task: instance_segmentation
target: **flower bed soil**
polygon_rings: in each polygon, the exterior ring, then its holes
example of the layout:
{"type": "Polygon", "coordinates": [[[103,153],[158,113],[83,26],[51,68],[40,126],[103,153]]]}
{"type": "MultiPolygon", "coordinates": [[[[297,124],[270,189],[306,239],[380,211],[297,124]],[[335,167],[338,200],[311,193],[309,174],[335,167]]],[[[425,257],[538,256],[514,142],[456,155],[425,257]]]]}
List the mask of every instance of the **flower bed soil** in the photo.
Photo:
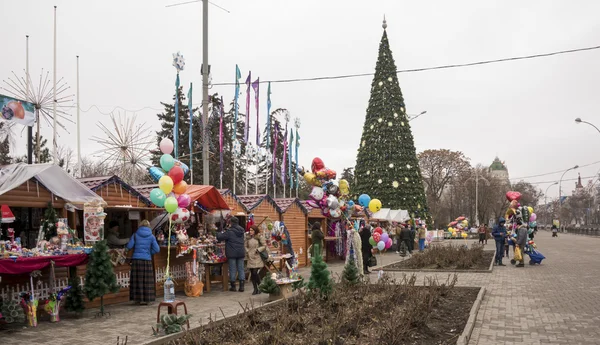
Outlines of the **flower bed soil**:
{"type": "Polygon", "coordinates": [[[432,247],[426,250],[422,253],[416,253],[408,259],[387,265],[382,268],[385,271],[420,270],[475,271],[488,271],[495,255],[495,251],[484,251],[482,247],[478,245],[468,249],[461,246],[454,246],[444,246],[432,247]]]}
{"type": "Polygon", "coordinates": [[[336,285],[330,298],[326,300],[316,299],[303,293],[294,298],[255,309],[248,309],[242,314],[215,322],[182,334],[178,339],[171,340],[168,344],[173,345],[285,345],[331,345],[377,344],[386,345],[415,344],[455,344],[466,324],[472,307],[480,288],[454,288],[457,278],[455,274],[453,279],[441,284],[434,280],[428,279],[426,286],[415,286],[416,277],[403,278],[403,281],[395,283],[386,277],[378,284],[361,284],[355,287],[336,285]]]}

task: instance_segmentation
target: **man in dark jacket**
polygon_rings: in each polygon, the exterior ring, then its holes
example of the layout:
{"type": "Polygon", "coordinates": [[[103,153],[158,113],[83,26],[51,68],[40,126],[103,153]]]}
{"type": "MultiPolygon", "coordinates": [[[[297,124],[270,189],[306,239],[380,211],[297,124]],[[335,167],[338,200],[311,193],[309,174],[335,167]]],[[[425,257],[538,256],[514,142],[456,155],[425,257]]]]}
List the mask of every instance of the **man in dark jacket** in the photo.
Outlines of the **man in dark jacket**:
{"type": "Polygon", "coordinates": [[[233,217],[231,220],[231,226],[227,231],[218,233],[216,237],[218,241],[225,241],[226,245],[225,252],[226,250],[226,256],[228,260],[229,271],[230,287],[229,291],[236,291],[235,280],[236,282],[236,273],[239,280],[239,292],[244,292],[244,287],[245,275],[244,270],[245,248],[245,233],[243,228],[239,225],[239,221],[237,217],[233,217]]]}
{"type": "Polygon", "coordinates": [[[414,238],[411,240],[411,230],[407,227],[402,227],[401,231],[400,232],[400,241],[405,244],[406,250],[408,250],[409,254],[412,254],[412,248],[410,245],[411,241],[413,241],[414,241],[414,238]]]}
{"type": "Polygon", "coordinates": [[[363,262],[363,270],[364,274],[369,274],[371,273],[368,269],[369,260],[372,254],[372,246],[369,241],[371,234],[371,226],[367,224],[361,229],[360,233],[361,243],[361,247],[363,262]]]}
{"type": "Polygon", "coordinates": [[[496,246],[495,264],[499,266],[506,266],[502,262],[503,255],[504,251],[504,246],[505,240],[507,233],[505,226],[505,219],[501,216],[497,225],[493,228],[492,235],[494,237],[496,246]]]}
{"type": "Polygon", "coordinates": [[[414,250],[414,246],[416,234],[416,230],[414,225],[411,225],[410,232],[409,250],[409,251],[412,255],[412,251],[414,250]]]}
{"type": "Polygon", "coordinates": [[[526,225],[518,223],[519,224],[519,228],[517,230],[516,246],[518,246],[521,252],[521,258],[522,258],[516,266],[517,267],[524,267],[524,257],[525,255],[524,250],[528,240],[528,229],[526,225]]]}

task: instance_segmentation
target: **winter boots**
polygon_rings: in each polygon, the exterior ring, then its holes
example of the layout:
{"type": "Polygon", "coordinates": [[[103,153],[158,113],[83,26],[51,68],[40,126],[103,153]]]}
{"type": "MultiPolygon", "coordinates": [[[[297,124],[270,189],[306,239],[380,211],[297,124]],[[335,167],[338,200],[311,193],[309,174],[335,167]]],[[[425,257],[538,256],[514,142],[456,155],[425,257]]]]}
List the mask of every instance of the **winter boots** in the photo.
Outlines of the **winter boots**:
{"type": "Polygon", "coordinates": [[[232,292],[236,291],[236,286],[235,281],[230,281],[230,286],[229,291],[233,291],[232,292]]]}
{"type": "Polygon", "coordinates": [[[261,293],[260,288],[259,290],[259,285],[256,281],[252,281],[253,287],[254,289],[252,295],[256,295],[261,293]]]}
{"type": "MultiPolygon", "coordinates": [[[[238,291],[240,292],[244,292],[244,280],[240,280],[239,283],[239,287],[238,291]]],[[[234,286],[234,290],[235,292],[235,288],[234,286]]]]}

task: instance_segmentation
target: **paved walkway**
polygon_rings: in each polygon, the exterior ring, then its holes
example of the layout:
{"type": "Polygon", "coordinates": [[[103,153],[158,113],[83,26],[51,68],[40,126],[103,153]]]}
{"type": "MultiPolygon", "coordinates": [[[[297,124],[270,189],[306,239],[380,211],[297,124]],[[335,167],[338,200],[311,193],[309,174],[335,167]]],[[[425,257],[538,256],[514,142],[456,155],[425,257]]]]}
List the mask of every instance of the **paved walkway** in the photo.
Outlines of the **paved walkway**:
{"type": "MultiPolygon", "coordinates": [[[[552,239],[550,233],[541,231],[536,238],[540,251],[547,257],[541,266],[529,266],[518,269],[511,266],[494,268],[493,273],[459,273],[458,286],[485,286],[487,290],[477,320],[470,344],[600,344],[600,266],[596,262],[600,238],[561,234],[559,238],[552,239]]],[[[94,319],[94,310],[87,311],[80,319],[63,319],[58,325],[42,321],[36,329],[25,328],[14,333],[0,332],[2,343],[13,344],[84,344],[88,345],[103,344],[116,344],[117,336],[129,338],[128,344],[141,344],[152,339],[152,329],[156,320],[156,305],[144,306],[134,306],[126,304],[106,308],[113,315],[109,318],[94,319]]],[[[188,306],[188,311],[193,314],[192,324],[207,323],[209,316],[223,318],[222,313],[228,316],[238,313],[242,304],[260,305],[267,300],[267,295],[251,296],[251,287],[244,293],[238,293],[214,291],[199,298],[187,298],[182,296],[188,306]]],[[[391,253],[378,258],[382,265],[399,259],[398,255],[391,253]]],[[[424,277],[437,275],[442,281],[449,273],[418,273],[420,283],[424,277]]],[[[339,274],[344,266],[340,262],[329,265],[334,274],[339,274]]],[[[403,273],[392,273],[399,277],[403,273]]],[[[492,249],[493,242],[487,245],[492,249]]]]}

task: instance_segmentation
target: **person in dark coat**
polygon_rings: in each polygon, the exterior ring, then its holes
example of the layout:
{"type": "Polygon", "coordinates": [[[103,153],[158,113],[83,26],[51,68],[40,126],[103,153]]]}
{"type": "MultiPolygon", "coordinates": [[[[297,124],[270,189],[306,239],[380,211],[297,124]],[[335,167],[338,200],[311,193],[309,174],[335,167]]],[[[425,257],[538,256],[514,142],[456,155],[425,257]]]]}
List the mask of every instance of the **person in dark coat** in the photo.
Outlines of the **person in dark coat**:
{"type": "Polygon", "coordinates": [[[505,227],[505,219],[501,216],[497,225],[493,228],[492,235],[494,238],[496,243],[496,247],[495,264],[499,266],[506,266],[502,262],[504,252],[504,248],[505,240],[507,235],[507,231],[505,227]]]}
{"type": "Polygon", "coordinates": [[[228,261],[229,271],[230,288],[229,291],[236,291],[236,274],[239,281],[239,292],[243,292],[244,288],[245,274],[244,270],[245,248],[245,231],[239,224],[239,220],[236,216],[231,219],[231,226],[227,231],[221,232],[216,235],[218,241],[225,241],[226,245],[225,250],[228,261]]]}
{"type": "Polygon", "coordinates": [[[519,224],[520,222],[519,223],[518,221],[519,227],[517,231],[516,245],[520,248],[521,252],[521,256],[522,258],[516,266],[517,267],[524,267],[524,259],[525,255],[524,250],[528,240],[528,229],[526,225],[524,224],[519,224]]]}
{"type": "Polygon", "coordinates": [[[317,254],[321,255],[323,249],[323,245],[324,235],[321,229],[321,225],[320,222],[314,222],[311,228],[311,251],[310,253],[312,258],[316,257],[317,254]]]}
{"type": "Polygon", "coordinates": [[[412,251],[414,250],[415,239],[416,235],[416,230],[414,225],[411,225],[410,232],[410,236],[409,247],[409,251],[412,255],[412,251]]]}
{"type": "Polygon", "coordinates": [[[409,254],[412,254],[412,249],[410,245],[410,244],[412,240],[414,244],[414,237],[411,241],[411,230],[407,227],[402,227],[402,228],[400,232],[400,241],[405,244],[406,250],[408,250],[409,254]]]}
{"type": "Polygon", "coordinates": [[[363,270],[364,274],[369,274],[371,273],[368,269],[369,260],[372,254],[372,246],[369,241],[370,237],[372,236],[371,231],[371,225],[365,225],[360,232],[361,243],[361,247],[363,262],[363,270]]]}
{"type": "Polygon", "coordinates": [[[131,237],[126,247],[128,250],[133,249],[130,276],[130,300],[140,304],[146,304],[155,300],[156,296],[154,270],[152,260],[152,256],[159,252],[160,248],[149,226],[150,224],[147,220],[143,220],[140,227],[131,237]]]}

